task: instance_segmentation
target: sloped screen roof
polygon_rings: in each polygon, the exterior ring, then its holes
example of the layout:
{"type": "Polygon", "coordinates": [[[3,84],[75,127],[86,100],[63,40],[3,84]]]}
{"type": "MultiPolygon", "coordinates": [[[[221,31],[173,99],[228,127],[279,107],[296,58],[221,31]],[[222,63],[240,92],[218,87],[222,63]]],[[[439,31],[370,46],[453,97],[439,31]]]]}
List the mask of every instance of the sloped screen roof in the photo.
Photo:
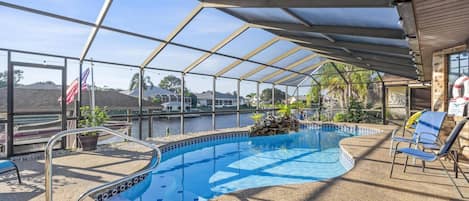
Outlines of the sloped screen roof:
{"type": "Polygon", "coordinates": [[[184,1],[163,0],[155,1],[88,1],[71,0],[60,2],[39,1],[35,2],[19,1],[0,1],[0,22],[8,25],[21,27],[25,30],[17,31],[6,28],[0,35],[5,41],[0,48],[40,52],[77,58],[81,61],[110,62],[131,67],[167,70],[174,72],[189,73],[270,83],[296,86],[308,78],[313,79],[311,74],[325,63],[335,61],[353,64],[360,67],[414,79],[418,77],[417,69],[409,52],[410,48],[397,6],[392,5],[390,0],[322,1],[316,0],[291,0],[287,1],[263,0],[230,1],[226,0],[184,1]]]}

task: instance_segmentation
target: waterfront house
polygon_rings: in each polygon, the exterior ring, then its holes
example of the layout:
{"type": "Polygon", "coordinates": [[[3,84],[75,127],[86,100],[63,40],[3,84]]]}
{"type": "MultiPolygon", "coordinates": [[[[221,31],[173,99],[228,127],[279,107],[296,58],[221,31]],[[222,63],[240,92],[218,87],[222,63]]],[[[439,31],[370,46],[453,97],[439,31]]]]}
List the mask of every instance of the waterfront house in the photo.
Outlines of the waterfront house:
{"type": "MultiPolygon", "coordinates": [[[[157,105],[161,106],[161,110],[165,111],[169,109],[165,107],[171,107],[170,111],[178,108],[172,107],[172,105],[179,106],[180,106],[180,104],[181,96],[177,93],[168,90],[155,86],[151,86],[143,90],[143,99],[152,102],[157,105]]],[[[138,98],[139,94],[138,88],[128,91],[122,91],[122,93],[131,96],[138,98]]],[[[189,107],[189,111],[192,104],[192,100],[190,96],[186,96],[185,95],[184,100],[186,107],[189,107]]]]}
{"type": "MultiPolygon", "coordinates": [[[[215,94],[215,107],[219,108],[226,107],[236,107],[237,105],[237,96],[229,93],[225,93],[217,92],[215,94]]],[[[200,107],[207,107],[212,106],[212,100],[213,92],[211,91],[203,91],[205,92],[195,94],[197,97],[197,106],[200,107]]],[[[240,105],[245,105],[245,101],[243,97],[240,97],[240,105]]]]}

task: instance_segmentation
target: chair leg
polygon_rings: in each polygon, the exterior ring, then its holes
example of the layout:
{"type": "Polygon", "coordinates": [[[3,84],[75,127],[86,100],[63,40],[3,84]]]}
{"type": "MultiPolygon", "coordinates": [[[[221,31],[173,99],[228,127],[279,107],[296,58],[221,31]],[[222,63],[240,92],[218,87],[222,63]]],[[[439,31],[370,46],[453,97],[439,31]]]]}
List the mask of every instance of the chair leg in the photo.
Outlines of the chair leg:
{"type": "MultiPolygon", "coordinates": [[[[462,169],[458,164],[456,161],[455,165],[458,170],[459,168],[459,170],[465,179],[467,183],[468,182],[469,184],[469,179],[466,175],[462,169]]],[[[455,156],[449,155],[453,161],[455,161],[457,160],[453,157],[455,156]]]]}
{"type": "Polygon", "coordinates": [[[396,157],[398,153],[399,152],[394,152],[394,154],[392,162],[390,171],[389,178],[392,178],[393,169],[395,162],[396,157]]]}
{"type": "Polygon", "coordinates": [[[394,142],[391,138],[389,153],[389,156],[392,156],[393,152],[393,146],[394,142]]]}
{"type": "Polygon", "coordinates": [[[425,170],[425,162],[426,161],[422,160],[422,172],[426,171],[425,170]]]}
{"type": "Polygon", "coordinates": [[[17,177],[19,184],[22,184],[21,178],[18,167],[15,165],[16,173],[17,173],[17,177]]]}
{"type": "MultiPolygon", "coordinates": [[[[426,171],[425,170],[425,162],[426,161],[422,160],[422,172],[426,171]]],[[[422,151],[425,151],[425,148],[423,148],[422,151]]]]}
{"type": "Polygon", "coordinates": [[[397,142],[394,148],[393,153],[394,154],[395,154],[398,148],[400,142],[397,142]]]}
{"type": "Polygon", "coordinates": [[[407,154],[406,158],[403,171],[405,173],[406,172],[406,168],[408,163],[409,156],[407,154]]]}
{"type": "Polygon", "coordinates": [[[443,162],[442,162],[440,158],[438,160],[443,168],[444,172],[446,173],[448,177],[451,181],[453,185],[459,194],[460,194],[461,198],[465,198],[464,197],[458,186],[456,184],[454,180],[449,173],[446,167],[443,162]]]}

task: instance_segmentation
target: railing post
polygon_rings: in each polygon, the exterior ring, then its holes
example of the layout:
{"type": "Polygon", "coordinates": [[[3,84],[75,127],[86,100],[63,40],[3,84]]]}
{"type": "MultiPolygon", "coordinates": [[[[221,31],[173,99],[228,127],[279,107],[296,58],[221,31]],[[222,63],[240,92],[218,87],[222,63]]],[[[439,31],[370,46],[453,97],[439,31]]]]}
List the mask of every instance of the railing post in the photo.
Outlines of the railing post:
{"type": "Polygon", "coordinates": [[[382,103],[382,123],[383,125],[386,124],[386,95],[387,97],[386,88],[384,82],[381,83],[382,87],[382,101],[381,99],[382,103]]]}
{"type": "Polygon", "coordinates": [[[258,114],[260,107],[260,93],[259,91],[260,87],[260,83],[258,82],[257,81],[256,88],[256,111],[258,114]]]}
{"type": "Polygon", "coordinates": [[[271,99],[272,106],[272,110],[271,110],[273,115],[275,115],[275,84],[272,84],[272,88],[271,97],[272,101],[271,99]]]}
{"type": "Polygon", "coordinates": [[[11,53],[9,50],[7,53],[7,58],[8,62],[7,71],[7,130],[6,151],[6,157],[8,158],[12,156],[13,156],[13,141],[14,133],[13,129],[14,119],[13,111],[14,105],[13,97],[14,91],[13,93],[14,87],[14,71],[13,66],[11,62],[11,53]]]}
{"type": "Polygon", "coordinates": [[[180,120],[180,132],[182,136],[184,134],[185,124],[184,120],[185,106],[184,93],[185,95],[185,74],[183,73],[181,73],[181,86],[180,93],[181,91],[180,98],[180,108],[181,106],[180,113],[181,111],[180,120]]]}
{"type": "MultiPolygon", "coordinates": [[[[68,59],[64,58],[64,69],[62,69],[61,74],[62,79],[61,94],[61,124],[62,130],[66,130],[67,128],[67,110],[66,97],[67,77],[67,60],[68,59]]],[[[62,140],[61,144],[62,148],[67,148],[67,138],[64,137],[62,140]]]]}
{"type": "Polygon", "coordinates": [[[153,116],[149,116],[148,121],[148,136],[149,138],[152,137],[153,127],[153,116]]]}
{"type": "Polygon", "coordinates": [[[216,78],[217,77],[213,76],[212,93],[212,130],[216,130],[216,116],[215,112],[216,108],[215,109],[216,99],[216,78]]]}
{"type": "Polygon", "coordinates": [[[240,126],[240,83],[242,81],[238,79],[237,82],[237,98],[236,96],[237,102],[236,100],[237,104],[237,125],[238,129],[240,126]]]}
{"type": "Polygon", "coordinates": [[[286,86],[285,97],[285,104],[288,105],[289,105],[289,104],[288,97],[289,99],[288,92],[288,86],[286,86]]]}
{"type": "Polygon", "coordinates": [[[138,114],[139,132],[138,130],[139,134],[138,134],[140,141],[143,137],[142,134],[142,124],[143,106],[143,97],[144,83],[143,79],[144,69],[142,68],[140,68],[139,75],[139,90],[138,103],[138,107],[139,111],[138,114]]]}

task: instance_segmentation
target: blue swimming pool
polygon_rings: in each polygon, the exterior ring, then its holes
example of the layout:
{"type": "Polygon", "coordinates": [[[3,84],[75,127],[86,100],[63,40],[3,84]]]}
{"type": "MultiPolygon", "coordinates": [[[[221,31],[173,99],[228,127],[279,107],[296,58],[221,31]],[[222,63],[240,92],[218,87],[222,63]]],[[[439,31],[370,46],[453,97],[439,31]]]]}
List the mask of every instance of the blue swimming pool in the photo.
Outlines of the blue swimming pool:
{"type": "Polygon", "coordinates": [[[358,132],[347,132],[336,129],[318,129],[306,129],[299,132],[281,135],[261,137],[239,137],[200,143],[172,150],[164,153],[162,162],[154,172],[134,187],[116,196],[111,200],[142,201],[150,200],[155,201],[203,201],[227,193],[243,189],[275,185],[311,182],[332,178],[344,174],[347,170],[339,160],[340,151],[339,146],[339,141],[344,138],[358,135],[358,132]]]}

